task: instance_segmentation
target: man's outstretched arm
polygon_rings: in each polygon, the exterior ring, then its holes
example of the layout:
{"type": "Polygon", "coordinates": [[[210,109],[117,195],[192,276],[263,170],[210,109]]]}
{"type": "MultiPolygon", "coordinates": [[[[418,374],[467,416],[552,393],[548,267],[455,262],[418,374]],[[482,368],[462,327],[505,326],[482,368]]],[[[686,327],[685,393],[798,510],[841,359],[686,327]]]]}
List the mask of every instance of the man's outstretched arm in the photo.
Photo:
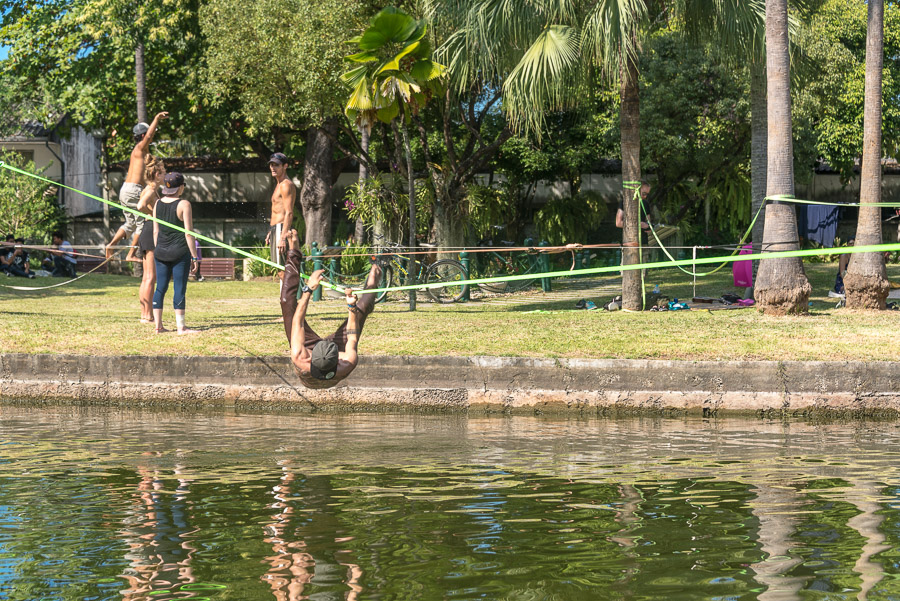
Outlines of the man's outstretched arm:
{"type": "Polygon", "coordinates": [[[136,146],[144,153],[148,152],[149,147],[152,142],[160,121],[160,120],[168,117],[168,112],[164,111],[156,115],[149,126],[148,130],[141,141],[136,146]]]}

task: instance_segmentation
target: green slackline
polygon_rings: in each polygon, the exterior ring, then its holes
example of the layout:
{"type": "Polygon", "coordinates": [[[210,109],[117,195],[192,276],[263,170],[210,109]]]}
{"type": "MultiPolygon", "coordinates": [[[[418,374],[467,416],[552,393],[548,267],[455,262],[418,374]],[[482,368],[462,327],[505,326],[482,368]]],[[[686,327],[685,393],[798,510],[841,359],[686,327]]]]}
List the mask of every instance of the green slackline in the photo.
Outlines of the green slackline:
{"type": "MultiPolygon", "coordinates": [[[[869,206],[891,208],[900,208],[900,204],[896,203],[838,203],[797,199],[790,195],[774,195],[766,197],[753,217],[750,224],[738,243],[737,247],[731,256],[738,254],[752,230],[767,202],[785,202],[801,204],[827,206],[850,207],[858,207],[869,206]]],[[[658,237],[650,220],[650,216],[639,194],[635,193],[635,196],[643,213],[647,216],[647,222],[650,230],[659,247],[670,260],[675,260],[671,254],[658,237]]],[[[727,260],[713,270],[703,273],[687,270],[681,267],[678,268],[686,274],[698,277],[703,277],[711,275],[717,272],[727,265],[727,260]]],[[[624,182],[629,184],[633,184],[637,182],[624,182]]]]}
{"type": "Polygon", "coordinates": [[[440,282],[361,290],[355,290],[354,294],[371,294],[384,292],[415,289],[415,290],[498,282],[562,277],[635,270],[677,267],[682,265],[703,264],[713,264],[724,260],[726,262],[761,260],[826,255],[848,254],[870,252],[900,251],[900,243],[850,247],[844,247],[770,252],[724,257],[715,257],[601,267],[584,269],[514,275],[501,277],[464,280],[449,282],[440,282]]]}
{"type": "MultiPolygon", "coordinates": [[[[736,248],[730,256],[738,255],[747,238],[752,232],[753,227],[766,205],[765,199],[753,217],[749,226],[738,243],[736,248]]],[[[642,200],[638,194],[638,200],[641,209],[647,217],[647,222],[650,230],[660,248],[669,259],[674,261],[675,259],[664,245],[657,235],[650,221],[650,216],[645,207],[642,200]]],[[[686,274],[698,277],[703,277],[711,275],[719,271],[727,265],[729,261],[724,261],[722,264],[708,272],[703,273],[699,273],[695,271],[689,271],[679,266],[678,268],[686,274]]]]}
{"type": "Polygon", "coordinates": [[[766,201],[813,205],[847,207],[865,207],[900,208],[900,203],[888,203],[884,202],[874,203],[842,203],[806,200],[794,198],[792,195],[774,195],[765,197],[766,201]]]}
{"type": "MultiPolygon", "coordinates": [[[[189,234],[201,240],[214,244],[232,252],[276,268],[283,271],[284,266],[234,247],[222,242],[183,228],[179,226],[143,213],[137,210],[74,188],[12,166],[0,161],[0,167],[50,184],[64,188],[106,204],[142,217],[149,221],[158,222],[178,231],[189,234]]],[[[323,281],[322,286],[343,292],[343,288],[323,281]]],[[[301,273],[301,277],[308,277],[301,273]]]]}
{"type": "MultiPolygon", "coordinates": [[[[372,294],[392,291],[415,290],[544,278],[569,277],[573,276],[660,268],[678,267],[686,265],[713,264],[721,261],[725,263],[737,261],[845,254],[868,252],[900,251],[900,243],[877,245],[770,252],[722,257],[712,257],[604,267],[539,273],[533,273],[489,278],[471,279],[449,282],[425,283],[393,287],[355,290],[355,294],[372,294]]],[[[162,223],[178,231],[191,234],[198,238],[249,258],[283,270],[283,266],[218,241],[144,214],[138,211],[11,166],[0,161],[0,167],[27,176],[64,188],[101,202],[144,217],[149,220],[162,223]]],[[[322,281],[322,286],[343,292],[341,287],[322,281]]],[[[639,193],[640,182],[627,181],[622,184],[628,189],[627,185],[637,185],[636,193],[639,193]]]]}

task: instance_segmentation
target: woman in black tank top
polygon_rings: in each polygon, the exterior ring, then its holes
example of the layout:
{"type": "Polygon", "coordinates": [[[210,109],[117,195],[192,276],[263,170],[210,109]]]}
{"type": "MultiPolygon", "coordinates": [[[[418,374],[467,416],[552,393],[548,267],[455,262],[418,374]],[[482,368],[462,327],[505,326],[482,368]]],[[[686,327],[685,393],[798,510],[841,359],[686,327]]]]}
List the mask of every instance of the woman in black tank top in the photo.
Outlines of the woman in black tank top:
{"type": "Polygon", "coordinates": [[[188,231],[193,230],[191,203],[180,198],[184,190],[184,178],[179,172],[165,174],[164,185],[161,189],[162,197],[155,203],[153,214],[160,221],[154,222],[155,258],[157,282],[153,300],[153,312],[157,333],[166,331],[162,324],[163,301],[170,281],[174,283],[174,293],[173,304],[175,311],[178,334],[188,334],[197,332],[187,328],[184,323],[186,286],[192,261],[198,261],[194,236],[164,224],[168,223],[188,231]]]}

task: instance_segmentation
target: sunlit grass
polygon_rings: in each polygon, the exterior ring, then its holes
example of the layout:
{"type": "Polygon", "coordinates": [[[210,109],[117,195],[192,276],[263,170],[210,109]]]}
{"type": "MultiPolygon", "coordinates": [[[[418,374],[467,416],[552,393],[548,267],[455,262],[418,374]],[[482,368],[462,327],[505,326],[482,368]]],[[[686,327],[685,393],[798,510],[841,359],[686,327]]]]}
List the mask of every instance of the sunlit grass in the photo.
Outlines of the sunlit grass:
{"type": "MultiPolygon", "coordinates": [[[[626,358],[702,360],[773,359],[798,360],[899,360],[900,348],[894,336],[900,324],[900,311],[858,312],[835,308],[836,301],[827,297],[837,265],[833,263],[806,266],[814,290],[809,315],[797,317],[767,317],[752,309],[634,313],[574,310],[574,300],[533,291],[519,304],[495,303],[479,297],[467,304],[439,305],[420,300],[418,312],[410,313],[402,302],[380,304],[367,323],[360,350],[367,355],[477,355],[543,357],[626,358]]],[[[288,352],[278,305],[278,282],[270,280],[188,283],[188,324],[203,331],[198,335],[184,338],[173,334],[155,335],[151,326],[139,324],[138,280],[127,276],[91,275],[73,284],[42,292],[21,292],[0,288],[0,343],[4,352],[112,355],[283,355],[288,352]]],[[[647,272],[647,290],[658,284],[667,297],[689,299],[694,295],[690,277],[676,270],[647,272]]],[[[347,314],[341,299],[311,303],[310,322],[323,335],[337,327],[347,314]]],[[[717,296],[732,291],[730,269],[698,281],[697,296],[717,296]]],[[[46,279],[28,281],[3,278],[0,284],[39,285],[59,281],[46,279]]],[[[609,301],[619,280],[606,279],[608,295],[591,298],[599,304],[609,301]]],[[[175,327],[170,290],[164,317],[169,327],[175,327]]],[[[889,274],[900,282],[900,268],[889,265],[889,274]]]]}

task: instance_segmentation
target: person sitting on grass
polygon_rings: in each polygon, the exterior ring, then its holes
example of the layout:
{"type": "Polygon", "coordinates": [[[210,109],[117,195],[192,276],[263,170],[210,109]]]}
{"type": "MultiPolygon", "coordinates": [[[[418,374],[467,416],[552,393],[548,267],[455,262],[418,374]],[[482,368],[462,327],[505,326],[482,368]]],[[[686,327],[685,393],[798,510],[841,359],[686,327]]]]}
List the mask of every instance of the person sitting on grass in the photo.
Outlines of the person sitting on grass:
{"type": "Polygon", "coordinates": [[[56,250],[47,251],[53,255],[53,269],[50,276],[59,277],[67,277],[74,278],[76,275],[76,260],[74,256],[74,250],[71,244],[65,240],[61,231],[54,231],[52,234],[52,243],[56,250]]]}
{"type": "MultiPolygon", "coordinates": [[[[303,258],[296,230],[292,229],[287,236],[288,248],[283,283],[280,299],[285,332],[291,349],[291,359],[294,369],[305,387],[315,389],[331,388],[350,374],[358,364],[358,343],[366,318],[374,310],[375,294],[364,294],[359,300],[350,287],[345,289],[348,317],[333,334],[323,339],[307,324],[306,315],[311,297],[322,281],[324,270],[314,271],[302,288],[300,274],[303,258]]],[[[373,261],[364,289],[376,288],[381,277],[382,269],[373,261]]]]}
{"type": "Polygon", "coordinates": [[[11,253],[8,253],[5,260],[7,274],[13,276],[23,277],[31,279],[35,278],[35,274],[31,271],[28,252],[22,247],[25,243],[25,239],[21,237],[14,239],[15,245],[11,253]]]}
{"type": "Polygon", "coordinates": [[[0,243],[0,273],[4,273],[8,276],[12,275],[8,272],[8,267],[11,262],[10,257],[14,249],[14,234],[8,234],[5,238],[4,242],[0,243]]]}

